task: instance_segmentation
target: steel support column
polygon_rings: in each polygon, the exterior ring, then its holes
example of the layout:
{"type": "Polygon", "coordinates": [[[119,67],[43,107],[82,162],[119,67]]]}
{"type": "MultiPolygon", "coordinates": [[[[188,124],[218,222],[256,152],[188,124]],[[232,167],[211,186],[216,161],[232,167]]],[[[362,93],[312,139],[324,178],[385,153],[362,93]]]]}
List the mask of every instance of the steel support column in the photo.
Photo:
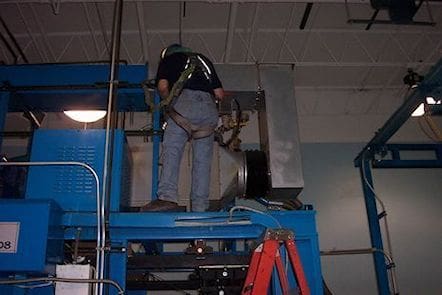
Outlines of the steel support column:
{"type": "MultiPolygon", "coordinates": [[[[157,198],[158,183],[159,177],[159,167],[160,147],[161,137],[160,133],[161,129],[160,122],[160,111],[161,110],[157,109],[153,111],[152,116],[153,116],[152,120],[153,126],[153,142],[152,165],[152,178],[151,199],[154,200],[157,198]]],[[[159,106],[160,101],[160,97],[158,93],[159,92],[155,92],[154,97],[154,104],[159,106]]]]}
{"type": "MultiPolygon", "coordinates": [[[[434,146],[424,145],[418,145],[414,147],[410,145],[384,145],[408,119],[419,104],[425,101],[427,96],[441,97],[442,93],[442,59],[440,59],[436,65],[426,75],[424,80],[420,82],[403,104],[387,121],[376,133],[370,141],[362,150],[354,160],[355,165],[360,171],[368,219],[372,247],[378,250],[373,254],[374,258],[378,290],[380,295],[390,294],[386,263],[382,253],[383,249],[382,238],[376,204],[376,196],[373,187],[373,182],[371,172],[371,161],[374,160],[373,167],[386,168],[404,168],[419,167],[424,168],[437,167],[441,164],[440,159],[441,154],[440,149],[434,146]],[[435,160],[401,160],[400,155],[400,149],[407,150],[435,150],[435,160]],[[385,153],[390,151],[392,160],[375,159],[375,155],[385,153]]],[[[396,293],[394,273],[392,277],[393,291],[396,293]]]]}
{"type": "MultiPolygon", "coordinates": [[[[110,240],[109,233],[110,196],[112,175],[110,171],[112,171],[112,156],[114,152],[114,131],[118,122],[118,110],[117,106],[118,96],[117,94],[119,81],[119,71],[120,51],[123,9],[123,0],[116,0],[114,4],[114,10],[112,30],[112,47],[110,59],[110,68],[108,94],[107,106],[106,129],[104,156],[104,165],[102,183],[102,195],[100,212],[102,237],[102,243],[98,246],[104,250],[107,240],[110,240]]],[[[106,266],[106,256],[102,255],[99,259],[100,263],[97,267],[97,275],[98,279],[103,279],[106,266]]],[[[103,295],[103,286],[100,282],[96,290],[98,295],[103,295]]]]}
{"type": "MultiPolygon", "coordinates": [[[[127,241],[113,241],[109,255],[109,274],[108,278],[118,283],[124,291],[126,288],[126,273],[127,267],[126,269],[127,259],[127,248],[128,244],[127,241]]],[[[114,295],[118,295],[118,290],[110,286],[108,288],[109,292],[105,294],[114,295]]]]}
{"type": "MultiPolygon", "coordinates": [[[[9,99],[10,95],[8,91],[8,93],[2,92],[0,92],[0,131],[3,131],[7,113],[8,111],[9,99]]],[[[3,135],[0,132],[0,151],[1,151],[3,135]]]]}
{"type": "MultiPolygon", "coordinates": [[[[370,161],[364,158],[362,161],[362,165],[359,166],[361,179],[363,188],[364,197],[368,219],[368,223],[370,232],[371,246],[376,249],[383,250],[383,244],[376,202],[376,197],[373,188],[373,183],[370,165],[370,161]]],[[[387,272],[387,267],[384,256],[379,250],[373,253],[378,291],[378,294],[383,295],[389,295],[390,293],[389,282],[387,272]]]]}

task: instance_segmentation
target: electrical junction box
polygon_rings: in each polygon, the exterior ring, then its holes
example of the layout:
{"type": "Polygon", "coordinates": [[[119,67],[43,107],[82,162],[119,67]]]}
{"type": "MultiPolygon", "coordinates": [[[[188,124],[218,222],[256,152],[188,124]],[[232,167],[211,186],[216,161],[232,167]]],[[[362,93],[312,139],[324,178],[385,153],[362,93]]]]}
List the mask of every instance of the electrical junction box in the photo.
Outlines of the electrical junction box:
{"type": "MultiPolygon", "coordinates": [[[[75,212],[96,212],[97,208],[96,195],[96,181],[91,172],[80,166],[63,166],[35,166],[29,167],[26,194],[26,199],[53,199],[64,211],[75,212]]],[[[39,129],[34,132],[31,154],[31,162],[79,162],[87,164],[93,168],[97,174],[100,181],[100,195],[101,193],[104,163],[106,129],[72,130],[61,130],[39,129]]],[[[126,139],[122,130],[115,130],[112,163],[111,183],[110,208],[111,212],[118,212],[120,208],[128,206],[130,198],[132,161],[126,139]]]]}
{"type": "MultiPolygon", "coordinates": [[[[93,270],[91,265],[75,265],[71,264],[69,265],[57,265],[56,270],[56,274],[58,278],[84,279],[89,279],[93,278],[93,270]]],[[[55,295],[91,295],[93,288],[93,284],[89,283],[76,283],[56,282],[55,295]]]]}
{"type": "Polygon", "coordinates": [[[61,225],[62,211],[56,203],[50,200],[22,200],[0,199],[0,272],[17,274],[18,273],[45,273],[54,274],[55,270],[55,265],[63,261],[63,231],[61,225]]]}

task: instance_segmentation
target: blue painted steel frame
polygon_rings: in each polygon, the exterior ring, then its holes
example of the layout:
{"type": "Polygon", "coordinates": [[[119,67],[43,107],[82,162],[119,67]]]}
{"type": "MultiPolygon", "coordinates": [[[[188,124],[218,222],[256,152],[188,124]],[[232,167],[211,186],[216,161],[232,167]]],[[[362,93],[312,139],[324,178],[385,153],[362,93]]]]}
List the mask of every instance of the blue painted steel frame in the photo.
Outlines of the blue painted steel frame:
{"type": "MultiPolygon", "coordinates": [[[[129,241],[160,241],[167,242],[188,241],[198,239],[212,240],[225,239],[231,240],[236,239],[255,239],[260,237],[266,228],[276,228],[280,226],[295,231],[295,238],[298,244],[309,284],[311,284],[311,294],[319,295],[323,294],[319,252],[319,246],[314,218],[315,211],[269,211],[267,215],[244,212],[235,212],[229,223],[229,214],[225,212],[185,213],[110,213],[110,232],[112,246],[116,248],[110,251],[109,278],[116,281],[124,288],[126,283],[126,272],[127,252],[120,250],[127,247],[129,241]]],[[[74,239],[78,227],[82,227],[82,234],[81,239],[94,239],[96,232],[96,219],[95,214],[85,213],[66,213],[63,218],[63,225],[65,229],[65,239],[74,239]]],[[[112,288],[109,294],[116,294],[112,288]]],[[[278,291],[272,294],[281,294],[278,291]]]]}
{"type": "Polygon", "coordinates": [[[361,164],[363,154],[366,159],[369,155],[373,156],[378,151],[381,146],[383,146],[408,119],[417,107],[425,100],[427,96],[442,97],[442,57],[437,64],[432,68],[425,78],[411,94],[402,105],[387,121],[376,133],[374,137],[367,144],[358,155],[354,161],[355,165],[358,166],[361,164]]]}
{"type": "Polygon", "coordinates": [[[387,153],[391,156],[391,159],[375,159],[372,163],[372,168],[442,168],[442,144],[389,144],[382,147],[382,152],[387,153]],[[403,159],[400,153],[405,151],[424,151],[433,153],[432,159],[403,159]]]}
{"type": "MultiPolygon", "coordinates": [[[[37,109],[45,111],[61,111],[69,109],[106,109],[108,96],[108,89],[109,65],[98,65],[77,64],[67,65],[53,65],[34,65],[0,66],[0,149],[2,142],[2,133],[7,112],[37,109]]],[[[119,98],[118,111],[146,111],[148,107],[145,100],[145,93],[142,85],[148,77],[148,71],[147,66],[129,65],[119,65],[119,85],[118,92],[119,98]]],[[[30,293],[35,294],[53,294],[53,290],[48,288],[36,288],[31,291],[20,288],[8,288],[15,294],[30,293]]],[[[94,234],[89,239],[96,240],[96,229],[87,231],[94,234]]],[[[110,260],[115,260],[114,254],[110,253],[110,260]]],[[[96,227],[96,220],[88,224],[96,227]]]]}
{"type": "MultiPolygon", "coordinates": [[[[0,92],[0,131],[2,131],[4,130],[4,126],[8,110],[9,100],[10,94],[7,92],[4,93],[0,92]]],[[[0,151],[1,153],[2,141],[3,137],[1,132],[0,133],[0,151]]]]}
{"type": "MultiPolygon", "coordinates": [[[[370,232],[371,244],[372,248],[384,250],[381,230],[380,228],[379,217],[376,204],[376,197],[373,189],[373,183],[369,160],[364,159],[360,168],[359,166],[361,178],[368,221],[370,232]]],[[[384,295],[390,295],[390,289],[385,258],[382,252],[374,251],[373,256],[376,272],[377,285],[379,294],[384,295]]]]}
{"type": "MultiPolygon", "coordinates": [[[[153,112],[153,133],[154,131],[153,140],[152,166],[152,179],[151,186],[152,184],[151,193],[151,199],[154,200],[157,198],[157,194],[159,177],[159,167],[160,149],[161,137],[160,133],[161,129],[160,122],[160,118],[161,114],[159,109],[155,109],[153,112]]],[[[154,104],[159,106],[160,101],[160,97],[157,90],[154,95],[154,104]]]]}
{"type": "MultiPolygon", "coordinates": [[[[357,156],[354,161],[355,166],[359,167],[369,225],[370,234],[372,247],[376,248],[383,251],[382,235],[380,228],[371,171],[371,166],[379,168],[430,168],[441,167],[441,145],[384,145],[408,119],[419,104],[423,102],[427,96],[442,97],[442,58],[439,61],[426,76],[424,80],[413,92],[404,103],[387,121],[383,126],[357,156]],[[400,150],[435,150],[436,160],[402,160],[400,157],[400,150]],[[375,159],[377,152],[381,154],[386,151],[390,151],[392,156],[392,160],[379,160],[375,159]]],[[[383,255],[378,251],[373,254],[375,267],[378,291],[382,295],[389,295],[390,291],[389,282],[387,274],[387,266],[383,255]]]]}
{"type": "MultiPolygon", "coordinates": [[[[66,65],[26,65],[0,66],[0,93],[12,93],[11,101],[9,105],[9,111],[21,111],[25,108],[30,109],[38,109],[44,111],[62,111],[68,109],[83,109],[92,107],[106,109],[107,105],[107,89],[109,74],[109,65],[98,65],[78,64],[66,65]]],[[[119,99],[118,109],[129,111],[144,111],[148,109],[144,97],[144,91],[141,86],[147,78],[147,66],[137,65],[120,65],[119,72],[119,87],[118,91],[119,99]]]]}

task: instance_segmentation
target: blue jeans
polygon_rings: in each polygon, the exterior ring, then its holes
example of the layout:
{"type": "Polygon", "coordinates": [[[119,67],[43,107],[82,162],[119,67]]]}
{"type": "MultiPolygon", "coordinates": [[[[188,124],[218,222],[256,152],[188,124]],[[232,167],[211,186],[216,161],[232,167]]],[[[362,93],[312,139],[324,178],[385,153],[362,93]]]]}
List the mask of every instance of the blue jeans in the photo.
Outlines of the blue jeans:
{"type": "MultiPolygon", "coordinates": [[[[178,181],[180,164],[185,145],[188,140],[188,134],[169,117],[163,139],[163,162],[162,171],[159,183],[158,194],[158,199],[175,202],[178,202],[178,181]]],[[[191,209],[195,212],[202,212],[208,209],[211,164],[212,160],[214,136],[212,133],[210,136],[198,139],[192,139],[192,180],[190,197],[191,201],[191,209]]],[[[216,126],[218,122],[218,115],[215,102],[213,100],[212,95],[206,92],[194,90],[184,89],[181,94],[174,103],[174,107],[176,111],[189,120],[192,124],[200,126],[216,126]]]]}

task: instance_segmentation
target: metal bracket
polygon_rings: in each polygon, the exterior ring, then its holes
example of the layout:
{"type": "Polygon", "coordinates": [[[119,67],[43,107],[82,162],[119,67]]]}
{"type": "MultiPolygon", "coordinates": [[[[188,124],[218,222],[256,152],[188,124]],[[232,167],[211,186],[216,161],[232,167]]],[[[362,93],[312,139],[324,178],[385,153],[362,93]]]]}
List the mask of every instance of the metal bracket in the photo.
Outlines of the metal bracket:
{"type": "Polygon", "coordinates": [[[285,229],[267,229],[264,235],[263,240],[271,240],[286,241],[294,239],[294,234],[291,230],[285,229]]]}
{"type": "Polygon", "coordinates": [[[58,15],[60,11],[61,1],[62,0],[51,0],[51,3],[50,3],[54,14],[57,15],[58,15]]]}

